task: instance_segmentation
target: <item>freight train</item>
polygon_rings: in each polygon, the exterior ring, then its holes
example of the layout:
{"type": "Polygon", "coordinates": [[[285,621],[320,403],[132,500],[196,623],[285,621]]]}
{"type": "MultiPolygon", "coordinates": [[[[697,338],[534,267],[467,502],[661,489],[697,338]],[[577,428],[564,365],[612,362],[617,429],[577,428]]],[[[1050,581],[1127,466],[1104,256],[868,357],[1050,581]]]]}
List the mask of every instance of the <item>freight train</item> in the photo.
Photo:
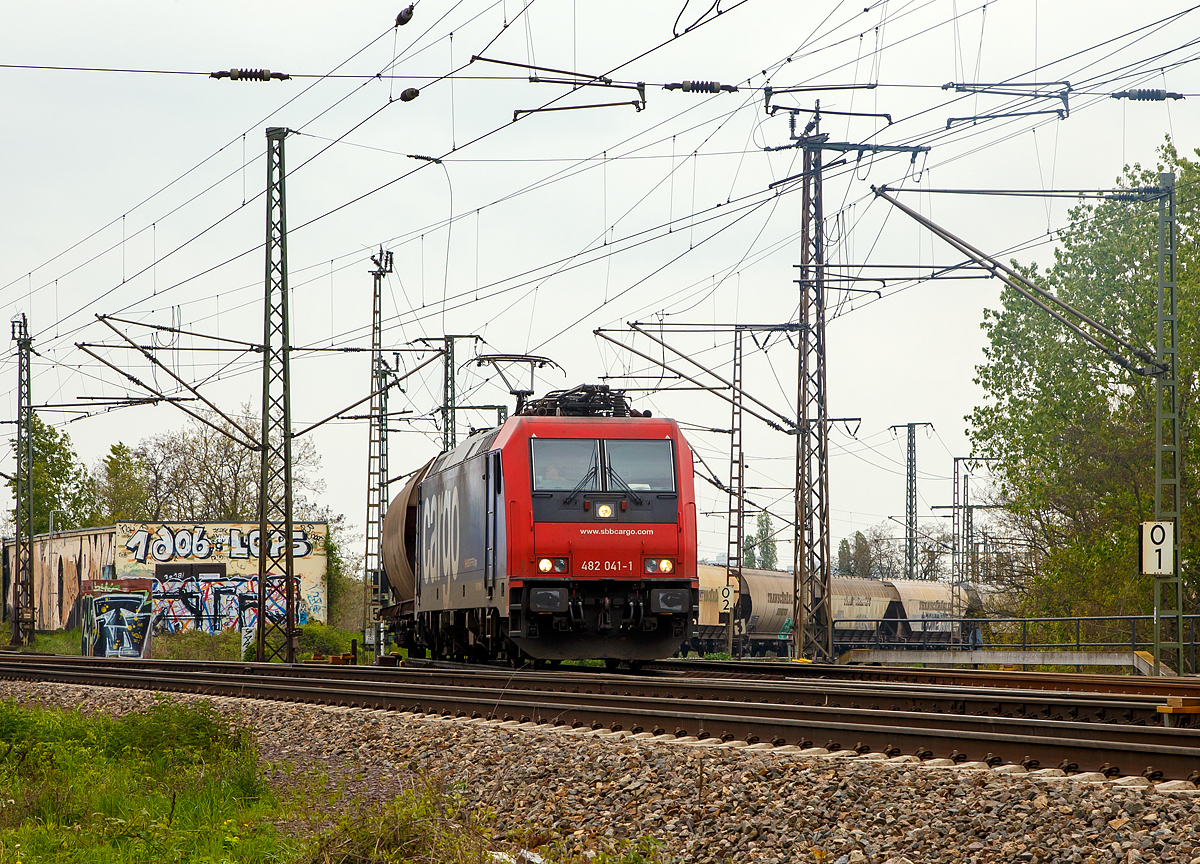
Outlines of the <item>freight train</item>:
{"type": "MultiPolygon", "coordinates": [[[[979,598],[969,587],[964,593],[965,609],[955,609],[951,586],[946,582],[833,577],[831,598],[834,648],[836,653],[858,647],[903,645],[941,647],[961,640],[959,620],[979,608],[979,598]]],[[[726,567],[699,564],[697,570],[701,596],[699,618],[687,647],[701,654],[725,651],[728,644],[726,607],[733,607],[736,654],[787,656],[793,625],[793,577],[791,573],[743,568],[739,588],[721,597],[727,582],[726,567]]]]}
{"type": "Polygon", "coordinates": [[[396,643],[416,656],[482,661],[598,659],[635,664],[674,655],[692,635],[699,605],[696,559],[697,538],[692,453],[677,424],[633,409],[623,393],[601,385],[585,385],[536,399],[497,428],[474,433],[416,473],[390,505],[384,520],[382,551],[385,578],[395,602],[380,613],[396,643]]]}

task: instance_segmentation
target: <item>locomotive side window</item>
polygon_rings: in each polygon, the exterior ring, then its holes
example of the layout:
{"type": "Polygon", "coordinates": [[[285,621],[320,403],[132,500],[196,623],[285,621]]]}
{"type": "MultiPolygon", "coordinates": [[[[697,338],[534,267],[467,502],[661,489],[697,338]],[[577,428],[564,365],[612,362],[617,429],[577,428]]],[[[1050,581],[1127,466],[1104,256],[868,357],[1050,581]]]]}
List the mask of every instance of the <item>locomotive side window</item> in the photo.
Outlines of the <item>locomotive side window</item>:
{"type": "Polygon", "coordinates": [[[672,442],[668,440],[605,440],[607,487],[611,490],[620,489],[624,484],[633,491],[675,492],[674,462],[672,442]]]}
{"type": "Polygon", "coordinates": [[[534,482],[533,487],[535,491],[594,491],[600,489],[599,450],[599,441],[586,439],[536,439],[531,440],[532,448],[534,482]]]}

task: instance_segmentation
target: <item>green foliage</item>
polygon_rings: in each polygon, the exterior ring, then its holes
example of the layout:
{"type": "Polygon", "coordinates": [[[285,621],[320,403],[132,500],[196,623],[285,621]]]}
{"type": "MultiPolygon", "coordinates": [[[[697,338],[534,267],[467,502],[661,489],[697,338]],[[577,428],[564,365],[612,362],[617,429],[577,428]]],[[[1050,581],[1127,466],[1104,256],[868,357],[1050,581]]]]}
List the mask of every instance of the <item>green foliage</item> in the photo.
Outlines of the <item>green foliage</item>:
{"type": "MultiPolygon", "coordinates": [[[[1014,580],[1025,614],[1052,615],[1146,613],[1153,602],[1149,578],[1140,576],[1136,553],[1137,523],[1153,517],[1154,381],[1121,368],[1011,290],[1004,291],[1001,309],[987,311],[982,325],[990,341],[976,379],[987,399],[967,417],[976,454],[996,458],[992,471],[999,477],[998,501],[1006,506],[1009,526],[1029,552],[1019,564],[1014,580]]],[[[1060,237],[1054,264],[1042,274],[1033,266],[1022,268],[1026,276],[1132,342],[1154,352],[1157,273],[1157,203],[1105,202],[1075,206],[1060,237]]],[[[1195,560],[1193,468],[1199,453],[1190,406],[1196,386],[1200,294],[1197,289],[1197,198],[1200,193],[1200,164],[1179,156],[1169,142],[1160,150],[1161,165],[1152,170],[1135,165],[1125,171],[1122,186],[1157,186],[1159,170],[1174,170],[1177,176],[1178,228],[1178,369],[1182,442],[1182,560],[1195,560]]],[[[1184,577],[1194,603],[1195,575],[1185,569],[1184,577]]]]}
{"type": "Polygon", "coordinates": [[[36,633],[32,642],[20,649],[22,652],[55,654],[69,656],[79,656],[81,652],[81,632],[79,628],[36,633]]]}
{"type": "Polygon", "coordinates": [[[760,511],[757,520],[755,539],[757,548],[759,568],[766,570],[777,570],[777,557],[776,542],[774,538],[774,531],[770,515],[765,511],[760,511]]]}
{"type": "Polygon", "coordinates": [[[299,628],[298,652],[301,659],[310,659],[315,654],[330,656],[350,653],[352,639],[361,641],[362,635],[356,630],[347,630],[318,623],[309,623],[299,628]]]}
{"type": "Polygon", "coordinates": [[[300,852],[301,840],[276,832],[271,821],[279,816],[279,806],[264,783],[247,734],[232,727],[206,703],[190,707],[163,699],[148,709],[119,718],[68,711],[25,708],[10,702],[0,702],[0,817],[0,850],[19,850],[22,862],[111,862],[117,864],[150,861],[268,862],[292,857],[300,852]]]}
{"type": "Polygon", "coordinates": [[[725,661],[731,660],[731,656],[725,652],[711,652],[705,654],[703,660],[725,661]]]}
{"type": "Polygon", "coordinates": [[[135,452],[121,441],[110,447],[109,454],[100,460],[93,474],[101,524],[111,524],[121,521],[143,521],[151,518],[149,495],[149,471],[144,456],[135,452]]]}
{"type": "Polygon", "coordinates": [[[846,538],[842,538],[839,543],[838,548],[838,574],[844,576],[849,576],[851,573],[851,553],[849,543],[846,538]]]}
{"type": "Polygon", "coordinates": [[[457,795],[425,786],[400,795],[383,807],[356,808],[355,815],[343,817],[336,826],[319,837],[312,852],[304,858],[312,864],[386,864],[406,862],[436,862],[440,864],[481,864],[494,861],[488,850],[488,840],[481,823],[457,795]]]}
{"type": "MultiPolygon", "coordinates": [[[[33,454],[32,473],[31,519],[32,533],[37,534],[49,532],[51,511],[55,511],[54,524],[56,531],[100,525],[94,485],[86,469],[77,457],[68,434],[57,430],[45,423],[35,413],[31,430],[33,454]]],[[[6,482],[15,495],[15,480],[10,479],[6,482]]],[[[15,439],[11,440],[15,451],[15,439]]]]}
{"type": "Polygon", "coordinates": [[[862,531],[856,531],[853,540],[853,546],[849,553],[849,571],[848,575],[860,578],[870,578],[873,574],[874,565],[871,545],[862,531]]]}
{"type": "Polygon", "coordinates": [[[346,630],[357,630],[363,627],[364,582],[357,561],[347,559],[340,523],[331,522],[326,546],[328,613],[328,622],[335,627],[346,630]]]}
{"type": "Polygon", "coordinates": [[[646,837],[635,840],[626,840],[618,842],[608,849],[582,850],[568,852],[558,849],[555,843],[543,850],[555,864],[653,864],[663,860],[662,855],[663,843],[654,838],[646,837]]]}
{"type": "Polygon", "coordinates": [[[190,630],[174,634],[156,633],[152,636],[151,645],[152,656],[156,659],[192,660],[203,661],[238,661],[241,657],[241,633],[236,630],[228,630],[213,634],[197,630],[190,630]]]}

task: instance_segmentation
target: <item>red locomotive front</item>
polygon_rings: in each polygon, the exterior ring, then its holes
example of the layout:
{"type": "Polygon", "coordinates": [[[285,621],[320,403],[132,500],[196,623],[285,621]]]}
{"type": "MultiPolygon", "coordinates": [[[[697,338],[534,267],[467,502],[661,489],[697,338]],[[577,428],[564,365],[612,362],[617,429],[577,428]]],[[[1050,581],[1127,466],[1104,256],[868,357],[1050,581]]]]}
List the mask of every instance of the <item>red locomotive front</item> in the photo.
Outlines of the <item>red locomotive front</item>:
{"type": "Polygon", "coordinates": [[[601,659],[636,662],[672,656],[688,636],[699,606],[696,560],[696,519],[691,451],[674,421],[646,417],[626,409],[604,417],[579,408],[575,417],[559,408],[554,416],[516,416],[499,429],[476,434],[433,462],[416,488],[412,484],[392,503],[385,526],[385,563],[390,583],[402,602],[393,611],[400,642],[414,651],[467,658],[601,659]],[[412,604],[405,608],[404,574],[392,574],[410,566],[412,604]],[[397,535],[408,541],[395,553],[397,535]]]}

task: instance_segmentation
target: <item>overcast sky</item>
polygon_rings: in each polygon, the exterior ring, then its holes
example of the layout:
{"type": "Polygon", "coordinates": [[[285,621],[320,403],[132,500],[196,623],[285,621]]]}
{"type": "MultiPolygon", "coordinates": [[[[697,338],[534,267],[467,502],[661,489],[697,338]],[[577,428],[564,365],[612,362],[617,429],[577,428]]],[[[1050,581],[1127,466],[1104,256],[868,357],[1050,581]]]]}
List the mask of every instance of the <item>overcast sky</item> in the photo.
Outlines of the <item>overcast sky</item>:
{"type": "MultiPolygon", "coordinates": [[[[771,105],[886,116],[823,115],[831,141],[930,146],[913,163],[907,155],[851,156],[825,173],[827,261],[856,266],[840,272],[885,277],[880,294],[831,292],[828,382],[830,416],[862,418],[832,435],[831,496],[834,540],[904,513],[904,439],[892,424],[932,422],[918,437],[919,511],[927,526],[951,496],[952,456],[970,455],[963,418],[982,397],[972,380],[983,348],[982,311],[997,304],[998,286],[986,280],[904,282],[883,265],[957,264],[951,251],[870,191],[879,183],[915,190],[958,188],[1068,189],[1110,187],[1127,163],[1151,164],[1167,134],[1188,154],[1200,143],[1199,12],[1182,3],[931,0],[677,3],[486,0],[421,0],[406,27],[393,26],[400,7],[364,2],[274,4],[149,2],[4,4],[1,38],[0,301],[6,316],[27,313],[35,340],[34,405],[75,402],[81,397],[145,395],[74,347],[78,341],[105,342],[99,353],[147,382],[153,370],[93,317],[102,314],[256,342],[262,339],[265,127],[287,126],[289,257],[295,346],[369,346],[371,252],[381,245],[396,255],[384,297],[384,344],[398,348],[443,333],[479,335],[459,344],[459,393],[472,405],[509,400],[492,371],[468,363],[472,354],[530,352],[550,357],[566,371],[539,375],[538,391],[656,369],[591,334],[629,322],[776,324],[796,319],[800,184],[770,185],[800,171],[800,151],[763,149],[789,144],[788,112],[766,113],[763,88],[874,84],[878,87],[774,95],[771,105]],[[262,83],[210,79],[208,73],[233,67],[268,68],[294,77],[262,83]],[[1130,102],[1107,95],[1134,86],[1188,93],[1183,101],[1130,102]],[[737,85],[737,92],[700,94],[662,88],[686,78],[737,85]],[[957,93],[946,83],[995,84],[1042,97],[957,93]],[[579,78],[492,63],[471,56],[583,74],[579,78]],[[514,116],[514,110],[599,104],[617,105],[514,116]],[[572,88],[568,82],[604,75],[613,85],[572,88]]],[[[903,200],[987,252],[1045,265],[1052,261],[1051,233],[1065,225],[1069,202],[910,193],[903,200]]],[[[255,357],[192,352],[195,339],[159,335],[162,360],[228,410],[258,409],[262,374],[255,357]]],[[[369,381],[365,355],[299,352],[293,358],[293,414],[304,426],[366,395],[369,381]]],[[[367,427],[347,420],[314,431],[328,489],[322,500],[361,528],[365,507],[367,427]]],[[[42,413],[69,432],[81,457],[91,465],[113,445],[180,427],[187,418],[163,405],[101,414],[42,413]]],[[[391,473],[406,474],[439,450],[440,373],[435,365],[411,378],[390,405],[414,413],[391,438],[391,473]]],[[[752,498],[790,516],[794,440],[747,417],[746,445],[752,498]]],[[[746,390],[785,415],[795,416],[796,350],[777,336],[746,345],[746,390]]],[[[728,427],[728,405],[709,393],[636,393],[637,405],[700,427],[728,427]]],[[[727,375],[733,351],[727,334],[673,334],[667,341],[727,375]]],[[[702,555],[724,550],[724,496],[699,480],[702,555]]],[[[729,436],[694,430],[691,444],[719,476],[727,477],[729,436]]],[[[0,367],[6,417],[15,417],[16,364],[10,353],[0,367]]],[[[462,412],[459,428],[491,424],[485,412],[462,412]]],[[[137,343],[153,341],[148,328],[121,325],[137,343]]]]}

